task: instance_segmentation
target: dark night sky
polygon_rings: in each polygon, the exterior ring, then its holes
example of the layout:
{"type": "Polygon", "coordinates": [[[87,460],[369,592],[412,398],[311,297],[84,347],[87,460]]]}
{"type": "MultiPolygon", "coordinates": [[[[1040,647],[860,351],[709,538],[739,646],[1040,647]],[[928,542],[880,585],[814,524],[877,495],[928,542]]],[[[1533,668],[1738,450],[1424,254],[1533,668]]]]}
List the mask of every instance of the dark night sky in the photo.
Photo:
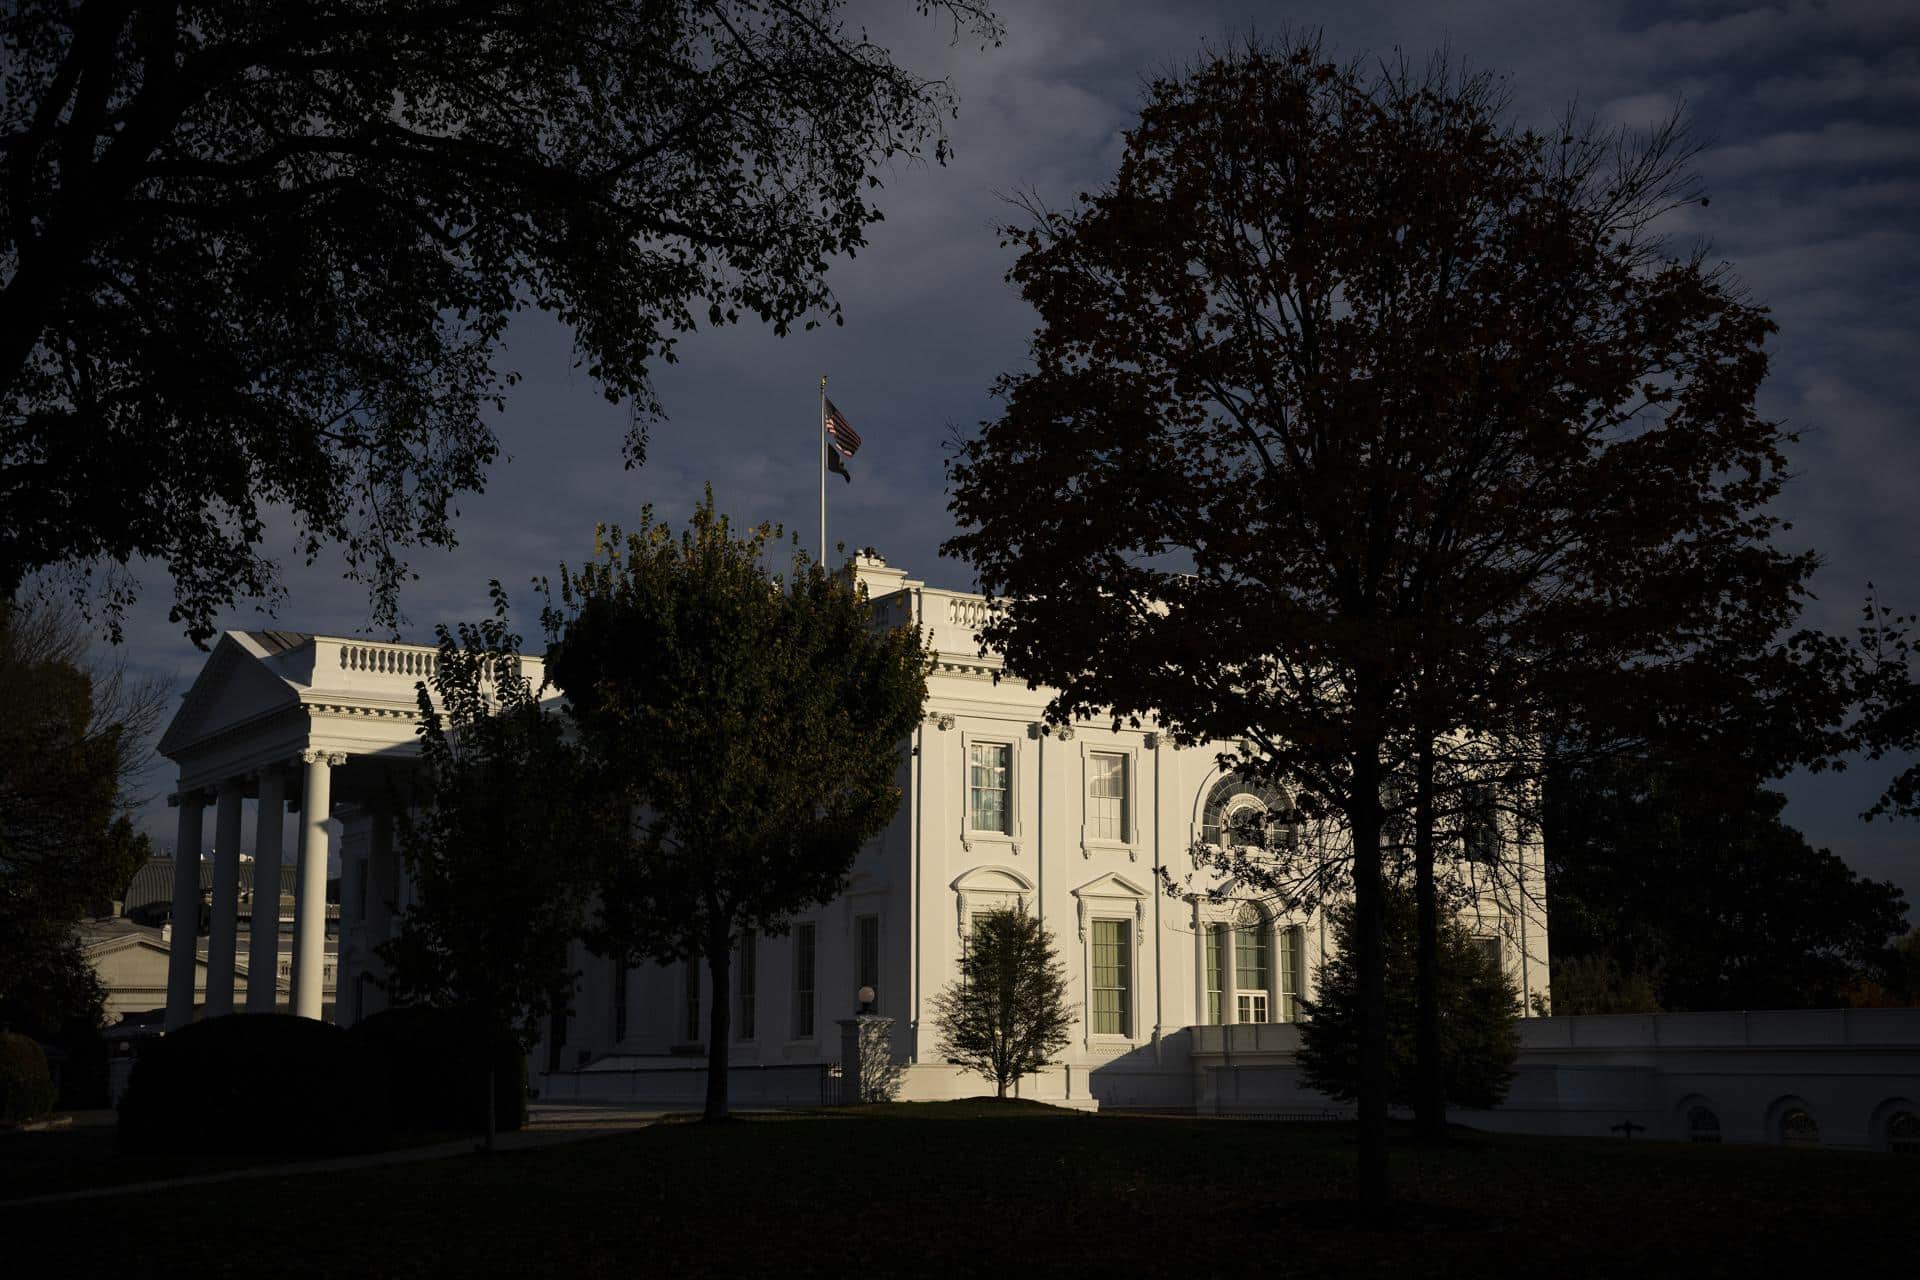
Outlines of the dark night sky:
{"type": "MultiPolygon", "coordinates": [[[[1203,5],[1002,1],[1009,37],[998,51],[946,43],[948,29],[897,0],[854,8],[909,67],[951,77],[962,97],[951,165],[888,171],[870,249],[832,269],[846,325],[782,339],[752,327],[695,334],[657,383],[668,412],[645,468],[625,473],[618,459],[624,417],[574,365],[566,332],[537,315],[514,325],[502,363],[524,375],[497,426],[507,451],[484,495],[464,502],[458,551],[423,557],[405,601],[411,639],[430,639],[432,623],[481,616],[489,577],[530,602],[529,579],[589,553],[595,520],[632,520],[644,503],[680,520],[710,480],[722,508],[738,518],[777,520],[814,538],[816,385],[820,374],[865,439],[850,486],[830,478],[830,537],[880,552],[933,585],[967,587],[968,569],[934,552],[952,527],[943,492],[944,440],[995,412],[987,390],[998,372],[1020,366],[1033,317],[1002,280],[1010,258],[993,233],[1006,193],[1024,187],[1059,205],[1110,175],[1145,78],[1251,29],[1276,34],[1288,23],[1320,27],[1336,56],[1403,49],[1417,59],[1443,44],[1471,65],[1509,75],[1521,121],[1546,127],[1571,99],[1604,122],[1650,124],[1681,102],[1709,146],[1699,163],[1712,203],[1671,223],[1681,240],[1706,239],[1780,323],[1763,410],[1803,432],[1782,514],[1794,521],[1790,539],[1824,554],[1810,620],[1850,628],[1869,578],[1892,604],[1920,607],[1920,520],[1911,486],[1920,458],[1915,415],[1920,398],[1920,5],[1911,0],[1684,0],[1676,3],[1378,0],[1203,5]]],[[[1920,834],[1912,823],[1858,822],[1890,767],[1863,764],[1838,777],[1790,779],[1788,819],[1868,875],[1895,879],[1920,900],[1920,834]]],[[[304,570],[285,535],[268,551],[285,559],[290,593],[277,625],[350,634],[366,630],[366,597],[329,560],[304,570]]],[[[130,665],[188,683],[203,659],[165,620],[166,581],[153,569],[123,652],[130,665]]],[[[142,812],[157,841],[171,845],[171,820],[157,797],[142,812]]],[[[265,623],[249,608],[221,620],[240,629],[265,623]]],[[[172,771],[162,763],[149,781],[164,796],[172,771]]]]}

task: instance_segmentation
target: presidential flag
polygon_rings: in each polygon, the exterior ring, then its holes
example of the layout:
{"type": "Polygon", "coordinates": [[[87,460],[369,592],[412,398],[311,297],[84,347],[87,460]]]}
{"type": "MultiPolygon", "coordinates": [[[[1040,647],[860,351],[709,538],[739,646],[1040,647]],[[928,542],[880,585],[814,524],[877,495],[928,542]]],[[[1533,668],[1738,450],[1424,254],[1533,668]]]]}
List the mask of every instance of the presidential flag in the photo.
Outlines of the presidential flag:
{"type": "Polygon", "coordinates": [[[845,460],[850,458],[857,452],[862,440],[844,416],[830,400],[826,400],[824,411],[824,428],[827,444],[826,457],[828,469],[850,483],[851,476],[845,465],[845,460]]]}

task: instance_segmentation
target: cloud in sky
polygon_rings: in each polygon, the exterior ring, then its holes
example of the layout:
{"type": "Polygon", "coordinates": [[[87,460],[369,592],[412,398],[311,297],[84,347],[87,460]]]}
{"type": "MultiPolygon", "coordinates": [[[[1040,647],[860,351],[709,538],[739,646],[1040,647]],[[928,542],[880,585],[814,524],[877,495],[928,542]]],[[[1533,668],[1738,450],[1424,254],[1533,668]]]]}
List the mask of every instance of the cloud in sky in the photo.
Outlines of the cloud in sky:
{"type": "MultiPolygon", "coordinates": [[[[779,520],[813,540],[815,393],[821,373],[865,439],[850,486],[832,482],[832,538],[876,547],[914,574],[944,585],[967,586],[969,573],[934,553],[952,528],[943,491],[944,441],[995,412],[989,389],[997,374],[1020,367],[1033,317],[1002,280],[1011,259],[993,233],[1012,213],[1001,197],[1021,188],[1063,205],[1109,176],[1144,82],[1246,32],[1319,27],[1335,54],[1424,54],[1438,47],[1510,78],[1520,119],[1546,127],[1571,102],[1604,120],[1646,128],[1682,102],[1708,146],[1699,163],[1713,203],[1674,222],[1677,233],[1708,241],[1780,322],[1764,408],[1805,431],[1783,512],[1825,557],[1813,617],[1846,626],[1870,577],[1892,602],[1920,607],[1920,507],[1910,495],[1920,468],[1920,239],[1912,215],[1920,188],[1920,7],[1909,0],[1828,0],[1780,3],[1476,0],[1437,7],[1422,0],[1301,0],[1290,5],[1006,2],[1007,45],[984,53],[898,2],[872,2],[853,14],[912,67],[951,78],[962,96],[951,165],[891,169],[869,248],[832,271],[847,324],[779,340],[752,326],[693,335],[657,381],[668,412],[644,469],[621,471],[617,452],[625,418],[572,363],[567,333],[538,315],[514,324],[504,362],[524,375],[498,425],[507,454],[484,494],[463,504],[458,551],[422,558],[405,604],[420,639],[434,622],[479,616],[491,576],[526,601],[528,580],[588,551],[595,519],[632,521],[644,503],[678,519],[711,481],[723,508],[742,518],[779,520]]],[[[1869,766],[1832,779],[1794,781],[1789,818],[1871,875],[1898,878],[1920,899],[1913,827],[1855,823],[1885,769],[1869,766]]],[[[308,571],[289,553],[291,591],[280,625],[351,633],[365,627],[365,597],[327,559],[308,571]]],[[[201,659],[165,620],[165,579],[152,570],[125,656],[136,666],[186,681],[201,659]]],[[[171,841],[163,810],[148,809],[149,829],[171,841]]],[[[235,611],[226,626],[261,625],[251,612],[235,611]]]]}

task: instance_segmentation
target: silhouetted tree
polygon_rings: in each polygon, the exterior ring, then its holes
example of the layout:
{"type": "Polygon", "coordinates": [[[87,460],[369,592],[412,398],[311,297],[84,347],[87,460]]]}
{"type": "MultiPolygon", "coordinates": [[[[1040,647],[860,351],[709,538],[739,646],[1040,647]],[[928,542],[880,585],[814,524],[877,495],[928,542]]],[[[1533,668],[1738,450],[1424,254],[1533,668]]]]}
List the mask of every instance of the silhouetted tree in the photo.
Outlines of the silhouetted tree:
{"type": "Polygon", "coordinates": [[[1238,741],[1222,765],[1293,788],[1307,818],[1339,817],[1347,836],[1308,853],[1337,862],[1352,881],[1360,1027],[1360,1196],[1373,1209],[1385,1207],[1386,1002],[1381,955],[1383,789],[1420,735],[1495,729],[1523,741],[1554,656],[1576,650],[1590,670],[1609,657],[1683,654],[1737,618],[1777,608],[1772,586],[1810,567],[1768,545],[1784,435],[1752,408],[1771,322],[1700,256],[1673,258],[1648,223],[1690,197],[1676,130],[1640,139],[1570,127],[1545,137],[1507,123],[1505,94],[1485,76],[1328,62],[1313,39],[1272,48],[1253,44],[1152,84],[1113,181],[1066,213],[1030,204],[1012,277],[1041,315],[1029,371],[1001,379],[1006,412],[963,445],[951,469],[953,508],[964,529],[945,549],[969,560],[1000,607],[982,634],[1020,676],[1060,690],[1047,714],[1153,717],[1182,742],[1238,741]],[[1691,612],[1700,579],[1768,586],[1691,612]]]}
{"type": "Polygon", "coordinates": [[[0,812],[0,1026],[79,1052],[97,1035],[103,1020],[105,992],[85,956],[74,926],[84,917],[106,913],[151,852],[146,836],[135,833],[127,810],[138,800],[131,793],[150,754],[150,740],[171,697],[160,683],[131,681],[118,668],[97,666],[89,659],[87,629],[75,615],[39,599],[10,605],[0,600],[0,812]]]}
{"type": "MultiPolygon", "coordinates": [[[[1513,1074],[1519,1039],[1514,1023],[1520,1012],[1518,992],[1490,949],[1451,918],[1441,921],[1433,988],[1441,1012],[1438,1063],[1444,1104],[1488,1109],[1503,1101],[1513,1074]]],[[[1298,1060],[1306,1084],[1337,1099],[1350,1102],[1358,1096],[1361,1025],[1355,957],[1355,922],[1352,907],[1342,906],[1331,913],[1336,950],[1316,973],[1316,999],[1305,1001],[1298,1060]]],[[[1417,1038],[1417,990],[1413,980],[1419,931],[1416,905],[1406,885],[1388,889],[1384,922],[1387,997],[1388,1097],[1396,1105],[1412,1106],[1420,1088],[1417,1038]]]]}
{"type": "MultiPolygon", "coordinates": [[[[0,598],[37,567],[163,560],[175,583],[174,617],[198,643],[235,597],[273,595],[277,566],[258,551],[271,510],[290,513],[306,556],[338,543],[352,573],[369,581],[377,621],[394,624],[409,545],[452,545],[458,495],[479,490],[499,446],[484,417],[518,376],[498,359],[510,315],[537,307],[572,326],[580,360],[610,399],[630,401],[629,465],[642,459],[647,425],[660,414],[648,373],[685,331],[753,316],[781,331],[840,315],[824,279],[829,259],[863,246],[884,164],[945,154],[950,86],[909,72],[843,18],[843,0],[459,0],[224,3],[22,0],[0,22],[0,476],[0,598]]],[[[987,44],[999,41],[999,22],[976,0],[917,0],[987,44]]],[[[123,577],[110,586],[110,617],[134,589],[123,577]]]]}
{"type": "Polygon", "coordinates": [[[1051,935],[1037,918],[1015,909],[997,909],[974,917],[958,977],[930,1001],[942,1056],[994,1082],[997,1098],[1006,1099],[1008,1086],[1048,1065],[1069,1042],[1073,1013],[1067,999],[1065,970],[1058,960],[1051,935]]]}
{"type": "Polygon", "coordinates": [[[726,1118],[731,1018],[731,951],[741,933],[783,934],[792,915],[839,893],[861,846],[884,827],[898,808],[903,747],[925,699],[928,656],[915,629],[877,629],[863,589],[847,576],[826,574],[796,549],[788,576],[769,575],[763,563],[781,530],[763,524],[740,537],[715,509],[710,491],[679,539],[647,509],[638,532],[606,531],[603,557],[561,577],[561,605],[548,608],[551,677],[564,692],[603,789],[632,806],[636,829],[596,879],[596,913],[589,936],[598,950],[627,962],[704,958],[712,981],[706,1118],[726,1118]]]}
{"type": "MultiPolygon", "coordinates": [[[[1647,771],[1627,761],[1567,770],[1549,783],[1546,806],[1550,925],[1557,967],[1575,957],[1597,957],[1622,979],[1622,987],[1599,993],[1602,1000],[1616,998],[1636,975],[1650,985],[1660,1007],[1671,1010],[1799,1008],[1836,1005],[1855,980],[1884,978],[1888,948],[1903,929],[1906,909],[1902,893],[1893,883],[1864,880],[1829,850],[1813,848],[1780,818],[1786,798],[1749,781],[1647,771]]],[[[1565,1005],[1556,986],[1556,1009],[1565,1013],[1603,1010],[1565,1005]]]]}
{"type": "MultiPolygon", "coordinates": [[[[398,842],[414,891],[396,937],[379,948],[389,967],[388,990],[395,1004],[467,1009],[532,1046],[542,1020],[557,1008],[564,1013],[574,984],[567,946],[585,929],[591,873],[604,849],[623,834],[626,808],[600,793],[563,719],[521,670],[520,639],[507,628],[507,600],[497,581],[492,587],[495,617],[439,632],[433,675],[418,686],[422,769],[408,804],[397,811],[398,842]]],[[[489,1099],[487,1126],[492,1139],[495,1105],[489,1099]]]]}

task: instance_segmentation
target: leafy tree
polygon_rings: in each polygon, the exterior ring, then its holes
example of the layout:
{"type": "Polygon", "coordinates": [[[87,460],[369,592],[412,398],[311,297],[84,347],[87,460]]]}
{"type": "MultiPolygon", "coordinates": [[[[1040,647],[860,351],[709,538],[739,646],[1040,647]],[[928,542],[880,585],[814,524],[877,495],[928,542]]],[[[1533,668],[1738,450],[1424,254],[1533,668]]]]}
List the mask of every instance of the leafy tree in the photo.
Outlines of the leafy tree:
{"type": "MultiPolygon", "coordinates": [[[[0,21],[0,400],[0,598],[38,566],[164,560],[175,583],[174,617],[199,642],[233,598],[274,595],[277,566],[259,552],[270,510],[289,511],[308,559],[332,542],[370,586],[377,620],[393,623],[409,545],[452,545],[458,495],[479,490],[499,445],[485,418],[517,376],[498,359],[510,315],[535,307],[571,325],[581,360],[611,400],[630,400],[629,466],[643,457],[647,424],[660,415],[648,375],[685,331],[753,316],[780,332],[840,315],[824,279],[829,259],[864,246],[883,165],[945,155],[951,87],[908,71],[843,18],[843,0],[422,0],[267,0],[251,3],[20,0],[0,21]]],[[[916,0],[984,43],[998,43],[999,22],[976,0],[916,0]]],[[[116,616],[132,590],[122,578],[108,601],[116,616]]]]}
{"type": "Polygon", "coordinates": [[[843,887],[857,850],[894,816],[901,794],[902,746],[922,710],[930,659],[913,629],[877,630],[862,590],[847,576],[827,574],[796,549],[788,576],[768,573],[763,563],[781,530],[764,524],[737,536],[709,492],[678,539],[646,509],[637,532],[604,531],[602,556],[575,573],[562,570],[559,607],[549,606],[550,666],[606,791],[634,807],[635,831],[597,877],[597,909],[589,936],[598,950],[630,962],[704,957],[712,980],[706,1117],[726,1118],[732,947],[743,931],[783,934],[794,913],[831,898],[843,887]]]}
{"type": "MultiPolygon", "coordinates": [[[[1567,771],[1548,791],[1546,840],[1551,931],[1558,965],[1574,957],[1595,957],[1621,975],[1644,975],[1662,1008],[1676,1010],[1830,1007],[1859,979],[1883,979],[1888,948],[1904,927],[1906,905],[1896,885],[1862,879],[1828,850],[1811,848],[1800,833],[1780,820],[1786,798],[1751,782],[1704,787],[1702,775],[1649,772],[1619,763],[1567,771]]],[[[1556,985],[1556,1010],[1570,1009],[1556,985]]]]}
{"type": "MultiPolygon", "coordinates": [[[[438,628],[438,653],[430,681],[418,684],[422,766],[413,803],[397,811],[401,850],[414,890],[414,901],[401,916],[399,935],[379,948],[389,967],[388,990],[395,1003],[472,1009],[495,1027],[509,1028],[529,1047],[537,1037],[540,1020],[569,1001],[575,975],[568,962],[568,945],[584,930],[589,877],[599,851],[618,837],[626,811],[597,790],[563,719],[522,671],[519,638],[507,628],[507,598],[497,582],[492,587],[496,615],[480,623],[438,628]]],[[[494,1108],[489,1102],[488,1135],[491,1142],[494,1108]]]]}
{"type": "MultiPolygon", "coordinates": [[[[1434,988],[1442,1011],[1439,1061],[1444,1102],[1453,1105],[1488,1109],[1502,1102],[1512,1077],[1520,1038],[1514,1024],[1519,1012],[1518,992],[1488,949],[1451,919],[1442,922],[1434,988]]],[[[1349,1102],[1358,1096],[1361,1023],[1356,966],[1355,914],[1348,905],[1330,912],[1337,948],[1316,974],[1317,999],[1305,1002],[1298,1061],[1308,1085],[1334,1098],[1349,1102]]],[[[1398,1105],[1411,1106],[1418,1092],[1415,970],[1418,927],[1416,904],[1403,886],[1387,893],[1384,932],[1387,975],[1388,1098],[1398,1105]]]]}
{"type": "Polygon", "coordinates": [[[1525,742],[1552,693],[1551,672],[1687,654],[1733,626],[1755,631],[1787,610],[1811,561],[1777,553],[1765,509],[1783,474],[1782,431],[1753,412],[1771,321],[1702,257],[1673,258],[1647,224],[1689,194],[1674,134],[1640,140],[1568,127],[1545,136],[1512,126],[1497,83],[1433,67],[1336,65],[1305,39],[1278,48],[1252,44],[1153,83],[1114,180],[1067,212],[1032,205],[1006,238],[1024,249],[1010,276],[1041,314],[1028,371],[1002,378],[1005,412],[962,446],[951,468],[953,509],[964,529],[945,549],[969,560],[1000,608],[983,633],[1021,677],[1059,689],[1048,714],[1153,717],[1183,743],[1241,742],[1222,764],[1293,790],[1306,819],[1338,818],[1343,838],[1299,846],[1267,883],[1351,880],[1362,1025],[1359,1190],[1370,1207],[1386,1203],[1384,1001],[1381,952],[1383,787],[1406,770],[1420,740],[1453,734],[1525,742]]]}
{"type": "Polygon", "coordinates": [[[147,744],[169,699],[161,684],[129,682],[119,670],[90,663],[86,627],[69,612],[32,598],[12,606],[0,601],[0,778],[0,1026],[87,1056],[104,1020],[105,991],[85,956],[73,926],[86,916],[104,914],[151,852],[146,838],[134,832],[127,810],[147,759],[147,744]]]}
{"type": "Polygon", "coordinates": [[[944,1057],[993,1081],[998,1099],[1005,1100],[1009,1084],[1048,1065],[1069,1042],[1074,1015],[1067,999],[1066,976],[1049,933],[1038,919],[1015,909],[997,909],[975,917],[958,979],[933,998],[931,1005],[944,1057]]]}

